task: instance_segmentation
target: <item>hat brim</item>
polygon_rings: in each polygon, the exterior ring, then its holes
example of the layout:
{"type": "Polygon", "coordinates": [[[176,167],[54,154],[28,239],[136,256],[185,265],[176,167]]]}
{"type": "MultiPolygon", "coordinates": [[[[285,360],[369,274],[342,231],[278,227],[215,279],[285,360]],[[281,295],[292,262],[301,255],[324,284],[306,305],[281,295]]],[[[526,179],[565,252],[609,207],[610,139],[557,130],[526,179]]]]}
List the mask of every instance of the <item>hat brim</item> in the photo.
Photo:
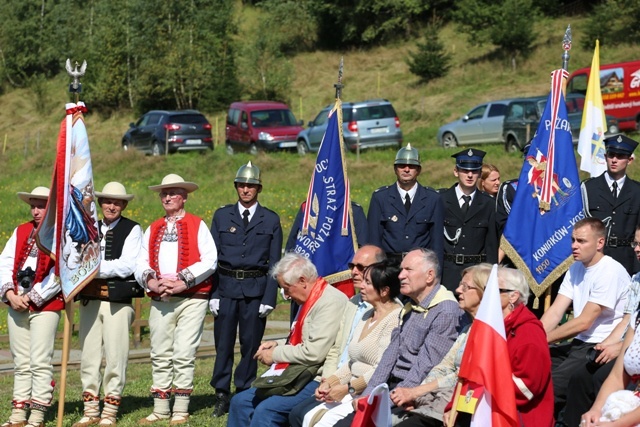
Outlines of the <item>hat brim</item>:
{"type": "Polygon", "coordinates": [[[164,184],[156,185],[147,187],[152,191],[158,192],[163,189],[170,188],[180,188],[185,190],[190,193],[198,189],[199,187],[198,185],[192,182],[176,182],[178,183],[164,184]]]}
{"type": "Polygon", "coordinates": [[[631,156],[633,153],[634,152],[629,152],[629,150],[624,149],[612,146],[608,147],[607,146],[606,152],[609,152],[619,154],[627,155],[631,156]]]}
{"type": "Polygon", "coordinates": [[[127,201],[131,201],[135,196],[132,194],[118,195],[120,194],[113,194],[98,192],[94,192],[95,196],[98,198],[107,198],[121,200],[127,201]]]}
{"type": "Polygon", "coordinates": [[[19,198],[23,201],[28,204],[31,204],[30,200],[32,199],[43,200],[48,200],[48,196],[39,195],[35,195],[31,193],[23,192],[18,192],[17,194],[19,198]]]}

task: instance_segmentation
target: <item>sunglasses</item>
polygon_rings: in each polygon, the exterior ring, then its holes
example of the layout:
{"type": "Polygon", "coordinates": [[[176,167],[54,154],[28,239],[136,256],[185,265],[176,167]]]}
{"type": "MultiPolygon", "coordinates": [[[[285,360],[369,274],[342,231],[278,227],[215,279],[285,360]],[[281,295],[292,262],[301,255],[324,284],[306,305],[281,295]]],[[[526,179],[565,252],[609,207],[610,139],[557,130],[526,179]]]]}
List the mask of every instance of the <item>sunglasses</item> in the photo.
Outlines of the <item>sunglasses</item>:
{"type": "Polygon", "coordinates": [[[365,271],[363,270],[370,266],[367,265],[364,265],[359,263],[355,264],[353,263],[348,263],[348,266],[349,270],[354,270],[352,269],[356,268],[360,271],[365,271]]]}

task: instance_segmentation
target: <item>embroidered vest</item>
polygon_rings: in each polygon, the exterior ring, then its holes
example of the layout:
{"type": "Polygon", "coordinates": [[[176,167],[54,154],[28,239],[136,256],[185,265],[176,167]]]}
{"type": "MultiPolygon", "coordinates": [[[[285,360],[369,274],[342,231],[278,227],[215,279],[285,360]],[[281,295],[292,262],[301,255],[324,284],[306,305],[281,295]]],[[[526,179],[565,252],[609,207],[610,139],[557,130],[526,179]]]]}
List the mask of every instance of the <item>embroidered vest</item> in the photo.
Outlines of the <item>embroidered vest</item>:
{"type": "MultiPolygon", "coordinates": [[[[17,292],[19,285],[17,281],[17,274],[22,268],[28,256],[31,249],[35,243],[30,244],[29,239],[32,232],[35,228],[35,222],[31,221],[23,224],[17,228],[16,237],[16,251],[14,260],[13,273],[14,290],[17,292]]],[[[42,251],[38,251],[37,260],[37,265],[35,274],[34,283],[40,283],[46,276],[54,265],[54,261],[46,254],[42,251]]],[[[61,291],[52,298],[44,303],[42,307],[38,307],[31,301],[29,307],[30,311],[58,311],[64,309],[64,302],[61,291]]]]}
{"type": "MultiPolygon", "coordinates": [[[[178,240],[178,252],[177,273],[191,265],[201,260],[198,245],[197,236],[201,221],[199,217],[186,212],[184,217],[175,223],[178,240]]],[[[149,248],[149,260],[151,268],[155,271],[157,276],[161,275],[158,263],[158,255],[160,250],[160,246],[166,229],[166,222],[164,217],[153,222],[150,227],[149,248]]],[[[210,276],[199,284],[175,296],[184,297],[188,298],[196,294],[208,295],[212,287],[212,277],[210,276]]],[[[159,296],[155,293],[149,291],[148,295],[152,297],[159,296]]]]}

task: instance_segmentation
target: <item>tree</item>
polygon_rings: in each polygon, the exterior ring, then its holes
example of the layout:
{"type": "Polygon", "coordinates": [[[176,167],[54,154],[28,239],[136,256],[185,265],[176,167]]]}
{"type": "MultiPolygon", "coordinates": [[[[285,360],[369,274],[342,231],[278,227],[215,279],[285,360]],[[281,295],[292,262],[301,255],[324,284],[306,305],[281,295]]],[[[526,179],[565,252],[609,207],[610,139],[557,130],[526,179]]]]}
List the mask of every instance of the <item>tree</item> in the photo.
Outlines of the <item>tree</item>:
{"type": "Polygon", "coordinates": [[[640,3],[631,1],[619,0],[608,0],[597,5],[590,17],[586,30],[587,36],[583,41],[583,47],[593,48],[596,39],[599,39],[601,45],[616,45],[622,43],[635,44],[640,43],[640,29],[637,24],[640,19],[640,3]]]}
{"type": "Polygon", "coordinates": [[[531,0],[461,0],[454,14],[454,18],[461,30],[467,34],[470,43],[477,46],[488,44],[494,44],[500,53],[510,58],[514,71],[516,66],[516,58],[521,55],[526,57],[531,53],[533,43],[537,36],[533,28],[538,15],[538,11],[531,0]]]}
{"type": "Polygon", "coordinates": [[[417,42],[418,52],[409,52],[409,58],[407,62],[410,71],[414,74],[420,77],[421,82],[426,83],[434,79],[444,76],[449,71],[451,57],[445,50],[444,46],[440,41],[437,27],[432,25],[427,28],[424,43],[417,42]]]}

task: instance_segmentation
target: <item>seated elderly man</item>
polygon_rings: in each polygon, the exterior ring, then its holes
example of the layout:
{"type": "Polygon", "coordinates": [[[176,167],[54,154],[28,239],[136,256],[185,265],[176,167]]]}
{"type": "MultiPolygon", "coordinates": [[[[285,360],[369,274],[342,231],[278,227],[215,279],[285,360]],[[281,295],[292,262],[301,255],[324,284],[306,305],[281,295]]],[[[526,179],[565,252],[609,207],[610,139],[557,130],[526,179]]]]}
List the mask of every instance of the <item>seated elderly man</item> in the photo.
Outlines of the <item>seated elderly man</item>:
{"type": "MultiPolygon", "coordinates": [[[[417,249],[408,253],[402,261],[399,277],[401,284],[400,293],[410,298],[411,302],[407,304],[401,313],[400,324],[392,333],[390,345],[385,352],[362,395],[367,396],[378,384],[387,383],[393,395],[393,389],[397,387],[414,387],[420,384],[434,366],[441,362],[456,340],[459,334],[459,326],[465,313],[459,308],[456,297],[439,282],[440,273],[437,253],[428,249],[417,249]]],[[[334,425],[339,427],[350,426],[354,416],[353,412],[334,425]]]]}
{"type": "MultiPolygon", "coordinates": [[[[338,320],[344,311],[347,300],[344,294],[328,285],[324,279],[318,276],[315,266],[307,259],[298,254],[288,253],[273,267],[272,275],[290,298],[302,306],[292,326],[289,340],[263,342],[254,357],[264,364],[273,366],[262,376],[276,376],[291,363],[309,366],[318,366],[322,364],[335,340],[340,324],[338,320]]],[[[286,396],[276,395],[264,398],[255,386],[232,397],[227,426],[286,426],[289,413],[293,407],[313,394],[319,383],[315,381],[311,381],[295,394],[286,396]]]]}

